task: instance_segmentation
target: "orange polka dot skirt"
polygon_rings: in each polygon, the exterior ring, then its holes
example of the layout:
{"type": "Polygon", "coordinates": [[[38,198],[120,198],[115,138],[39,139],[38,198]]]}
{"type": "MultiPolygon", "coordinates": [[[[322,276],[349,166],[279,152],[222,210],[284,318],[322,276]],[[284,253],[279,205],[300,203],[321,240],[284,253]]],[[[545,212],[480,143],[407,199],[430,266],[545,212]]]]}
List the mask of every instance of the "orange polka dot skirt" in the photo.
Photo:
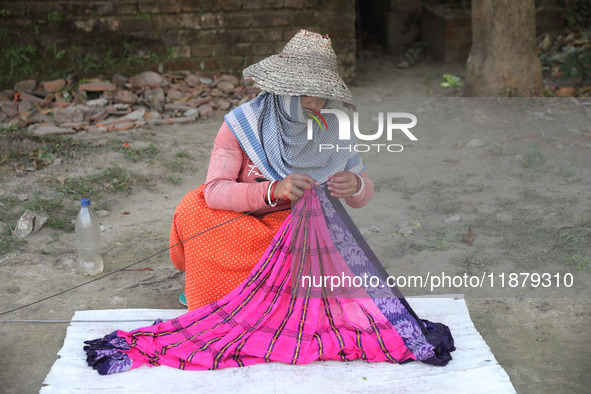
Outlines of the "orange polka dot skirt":
{"type": "MultiPolygon", "coordinates": [[[[177,269],[185,271],[185,290],[189,311],[222,298],[245,280],[252,269],[262,256],[279,228],[289,214],[289,209],[268,214],[260,218],[248,215],[217,227],[170,249],[170,258],[177,269]]],[[[172,224],[170,239],[170,247],[200,232],[237,217],[243,214],[230,211],[210,209],[205,202],[203,191],[203,184],[199,188],[188,193],[177,207],[172,224]]]]}

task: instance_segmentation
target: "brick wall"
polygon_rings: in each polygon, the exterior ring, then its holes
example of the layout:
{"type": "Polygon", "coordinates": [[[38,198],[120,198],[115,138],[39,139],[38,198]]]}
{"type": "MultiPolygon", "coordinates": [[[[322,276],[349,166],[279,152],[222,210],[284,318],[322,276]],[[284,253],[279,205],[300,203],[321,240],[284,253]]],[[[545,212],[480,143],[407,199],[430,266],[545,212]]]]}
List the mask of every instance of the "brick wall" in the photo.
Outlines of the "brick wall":
{"type": "MultiPolygon", "coordinates": [[[[240,73],[244,67],[279,51],[301,27],[324,34],[329,34],[338,57],[341,76],[350,81],[355,74],[355,0],[179,0],[41,1],[33,1],[0,1],[0,21],[2,29],[9,29],[13,42],[36,47],[34,60],[40,56],[61,61],[64,66],[93,69],[91,61],[100,65],[123,54],[130,66],[141,66],[145,69],[176,70],[198,70],[206,72],[225,72],[240,73]],[[76,48],[78,54],[69,54],[76,48]]],[[[48,70],[39,70],[40,78],[48,70]]],[[[4,76],[9,70],[1,70],[4,76]]],[[[20,68],[12,71],[18,73],[20,68]]]]}

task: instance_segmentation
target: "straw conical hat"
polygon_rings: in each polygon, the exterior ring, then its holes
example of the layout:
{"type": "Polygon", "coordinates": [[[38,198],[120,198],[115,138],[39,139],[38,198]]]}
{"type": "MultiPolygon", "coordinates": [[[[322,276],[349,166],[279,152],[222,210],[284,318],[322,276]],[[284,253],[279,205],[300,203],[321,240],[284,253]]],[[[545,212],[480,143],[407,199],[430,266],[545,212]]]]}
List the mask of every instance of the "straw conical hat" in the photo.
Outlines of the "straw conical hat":
{"type": "Polygon", "coordinates": [[[339,75],[337,70],[336,55],[331,45],[331,41],[328,37],[302,29],[291,39],[280,53],[267,58],[246,68],[243,72],[244,77],[254,80],[255,86],[262,90],[279,94],[318,97],[354,105],[349,89],[339,75]]]}

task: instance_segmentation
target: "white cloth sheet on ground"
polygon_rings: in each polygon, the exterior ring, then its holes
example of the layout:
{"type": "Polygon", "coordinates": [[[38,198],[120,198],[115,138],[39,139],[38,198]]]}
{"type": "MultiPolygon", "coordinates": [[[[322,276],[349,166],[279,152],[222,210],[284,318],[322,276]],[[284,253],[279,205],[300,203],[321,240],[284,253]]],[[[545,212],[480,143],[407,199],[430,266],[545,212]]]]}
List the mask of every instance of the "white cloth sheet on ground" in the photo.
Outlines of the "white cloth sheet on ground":
{"type": "Polygon", "coordinates": [[[406,298],[419,317],[449,325],[457,350],[452,353],[453,359],[446,367],[436,367],[416,362],[401,365],[384,363],[368,363],[358,360],[351,362],[318,362],[296,366],[278,363],[260,364],[242,368],[230,368],[212,371],[183,371],[164,366],[151,368],[146,366],[126,372],[103,377],[86,365],[82,342],[103,336],[117,329],[130,330],[149,325],[158,318],[166,320],[182,314],[184,310],[132,309],[112,310],[93,310],[76,312],[68,329],[63,347],[58,353],[60,357],[54,364],[44,382],[41,393],[95,392],[122,393],[160,393],[169,392],[180,393],[221,392],[260,393],[292,393],[309,392],[332,393],[386,393],[471,392],[510,393],[515,392],[508,375],[497,362],[490,349],[475,328],[462,295],[449,298],[435,297],[406,298]]]}

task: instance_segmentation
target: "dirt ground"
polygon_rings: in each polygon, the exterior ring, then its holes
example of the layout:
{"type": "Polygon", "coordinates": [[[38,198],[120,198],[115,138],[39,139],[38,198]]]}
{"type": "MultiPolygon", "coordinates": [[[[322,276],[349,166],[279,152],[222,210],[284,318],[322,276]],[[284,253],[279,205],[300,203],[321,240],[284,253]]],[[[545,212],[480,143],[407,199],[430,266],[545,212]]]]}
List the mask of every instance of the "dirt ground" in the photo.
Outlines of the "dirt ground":
{"type": "MultiPolygon", "coordinates": [[[[372,150],[362,155],[377,190],[367,207],[349,211],[390,275],[494,275],[495,287],[472,288],[456,285],[433,292],[428,288],[400,288],[405,295],[465,293],[472,320],[519,392],[585,392],[591,382],[590,289],[591,249],[591,99],[479,99],[452,97],[454,93],[438,87],[444,72],[464,77],[463,66],[422,63],[404,70],[396,69],[397,58],[384,57],[361,60],[356,83],[350,87],[359,104],[361,128],[367,132],[378,127],[372,119],[382,112],[409,112],[417,115],[418,125],[411,130],[418,140],[411,142],[401,131],[394,131],[391,142],[382,138],[378,143],[403,145],[401,153],[372,150]],[[508,286],[510,273],[553,274],[550,286],[508,286]],[[461,240],[471,226],[476,238],[471,246],[461,240]],[[500,286],[500,274],[506,274],[505,288],[500,286]]],[[[223,118],[219,115],[205,122],[100,135],[75,134],[67,150],[52,158],[53,164],[35,171],[18,171],[4,167],[0,173],[0,209],[20,214],[24,205],[53,207],[54,222],[28,237],[20,249],[6,249],[0,257],[0,313],[58,292],[89,280],[75,271],[75,237],[70,225],[78,208],[77,194],[88,193],[96,210],[102,210],[104,275],[167,248],[170,225],[175,208],[186,192],[199,186],[205,179],[211,145],[223,118]]],[[[166,251],[135,267],[151,269],[120,272],[30,307],[0,317],[0,391],[7,393],[38,392],[62,345],[67,322],[8,322],[4,320],[70,320],[76,310],[126,308],[181,308],[177,300],[184,286],[184,276],[171,265],[166,251]]]]}

